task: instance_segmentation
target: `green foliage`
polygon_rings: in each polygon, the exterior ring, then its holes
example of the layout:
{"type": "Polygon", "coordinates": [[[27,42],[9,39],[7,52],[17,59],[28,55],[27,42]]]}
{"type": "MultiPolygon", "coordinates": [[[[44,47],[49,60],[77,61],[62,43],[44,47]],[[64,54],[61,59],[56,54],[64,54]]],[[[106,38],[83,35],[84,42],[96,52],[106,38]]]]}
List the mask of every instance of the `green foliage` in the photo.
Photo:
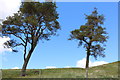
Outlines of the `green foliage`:
{"type": "Polygon", "coordinates": [[[2,25],[0,23],[0,38],[2,35],[2,25]]]}
{"type": "Polygon", "coordinates": [[[55,3],[51,2],[42,2],[44,3],[36,2],[22,2],[22,5],[20,6],[20,10],[12,16],[7,17],[7,20],[3,21],[2,30],[3,36],[10,36],[12,40],[7,42],[8,43],[4,43],[9,45],[7,46],[13,48],[19,46],[28,46],[28,44],[30,44],[36,46],[36,44],[37,44],[39,40],[43,40],[43,39],[47,40],[51,39],[49,38],[51,35],[55,35],[57,30],[60,29],[60,26],[58,21],[56,20],[60,17],[58,17],[58,13],[56,12],[56,8],[57,8],[55,3]]]}
{"type": "Polygon", "coordinates": [[[105,23],[103,21],[105,20],[103,15],[98,15],[97,9],[95,7],[95,10],[91,13],[93,14],[88,15],[87,14],[85,19],[88,21],[83,25],[81,25],[79,29],[74,29],[76,30],[71,31],[71,34],[69,40],[75,40],[73,39],[79,40],[79,42],[78,46],[79,46],[83,45],[84,49],[85,47],[88,52],[88,50],[90,51],[90,55],[95,57],[96,59],[98,55],[103,57],[105,56],[104,54],[105,46],[104,48],[105,44],[104,43],[106,42],[108,38],[107,34],[106,29],[101,26],[105,23]]]}
{"type": "Polygon", "coordinates": [[[56,12],[56,8],[57,8],[55,3],[53,2],[42,2],[44,3],[36,2],[22,2],[21,7],[20,5],[20,10],[12,16],[7,17],[7,20],[3,21],[3,26],[2,24],[3,31],[2,29],[3,36],[11,36],[11,40],[6,42],[5,44],[5,48],[6,47],[12,48],[13,52],[18,52],[18,51],[13,49],[16,47],[21,46],[24,48],[24,63],[22,69],[21,75],[24,76],[26,75],[26,71],[27,65],[32,54],[39,41],[45,39],[45,40],[49,40],[52,35],[56,35],[56,31],[61,28],[60,27],[59,22],[56,20],[60,17],[58,17],[58,13],[56,12]]]}

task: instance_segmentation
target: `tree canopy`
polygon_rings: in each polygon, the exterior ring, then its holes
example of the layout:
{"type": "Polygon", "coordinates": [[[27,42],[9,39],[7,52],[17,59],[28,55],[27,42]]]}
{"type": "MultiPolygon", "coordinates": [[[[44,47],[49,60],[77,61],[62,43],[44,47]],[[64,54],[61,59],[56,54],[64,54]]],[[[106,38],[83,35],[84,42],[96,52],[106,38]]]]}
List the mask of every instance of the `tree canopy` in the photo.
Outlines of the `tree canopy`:
{"type": "Polygon", "coordinates": [[[84,24],[86,25],[81,25],[79,29],[74,29],[76,30],[71,31],[71,34],[69,40],[73,40],[74,39],[79,40],[79,42],[78,46],[82,46],[82,44],[84,48],[89,49],[90,49],[90,55],[95,57],[96,59],[98,55],[103,57],[105,56],[103,51],[105,50],[105,44],[102,44],[106,42],[108,38],[106,30],[106,28],[101,26],[104,24],[104,15],[98,15],[97,9],[95,7],[95,9],[92,13],[91,15],[84,15],[87,17],[85,18],[87,21],[88,22],[84,24]]]}
{"type": "Polygon", "coordinates": [[[42,39],[49,40],[49,38],[51,35],[55,35],[55,31],[56,33],[57,29],[61,29],[60,28],[59,24],[57,20],[59,18],[57,13],[56,10],[56,4],[51,2],[40,3],[38,2],[23,2],[20,8],[20,12],[19,10],[18,13],[15,13],[14,16],[11,16],[7,17],[7,20],[3,21],[2,30],[3,36],[7,36],[12,35],[16,37],[21,40],[17,42],[15,38],[8,42],[10,43],[9,47],[13,48],[20,45],[24,46],[26,42],[31,44],[35,42],[37,43],[40,40],[38,39],[42,39]]]}
{"type": "Polygon", "coordinates": [[[85,19],[88,21],[83,25],[81,25],[79,29],[76,29],[72,31],[71,32],[69,40],[73,40],[75,39],[79,41],[79,42],[78,46],[82,46],[83,44],[83,46],[86,50],[87,53],[85,54],[87,55],[86,60],[86,67],[85,65],[86,69],[86,78],[88,78],[88,74],[89,62],[89,58],[90,56],[94,56],[94,57],[96,60],[98,56],[106,57],[105,56],[104,52],[105,48],[105,44],[103,43],[107,42],[108,37],[107,35],[106,28],[101,26],[104,24],[104,15],[98,15],[98,12],[96,7],[93,12],[91,12],[93,13],[89,15],[85,15],[86,17],[85,19]]]}
{"type": "Polygon", "coordinates": [[[11,40],[5,43],[7,48],[8,47],[11,48],[14,52],[18,52],[19,51],[14,49],[14,48],[19,46],[23,46],[24,50],[24,64],[23,66],[25,70],[27,64],[29,60],[31,55],[39,41],[44,39],[45,40],[50,40],[50,38],[52,35],[56,35],[56,31],[61,28],[60,27],[59,22],[56,20],[59,18],[56,9],[57,7],[55,2],[41,2],[43,3],[37,2],[22,2],[21,6],[20,7],[19,11],[12,16],[7,17],[7,18],[4,22],[3,20],[2,30],[3,36],[7,36],[11,37],[11,40]]]}

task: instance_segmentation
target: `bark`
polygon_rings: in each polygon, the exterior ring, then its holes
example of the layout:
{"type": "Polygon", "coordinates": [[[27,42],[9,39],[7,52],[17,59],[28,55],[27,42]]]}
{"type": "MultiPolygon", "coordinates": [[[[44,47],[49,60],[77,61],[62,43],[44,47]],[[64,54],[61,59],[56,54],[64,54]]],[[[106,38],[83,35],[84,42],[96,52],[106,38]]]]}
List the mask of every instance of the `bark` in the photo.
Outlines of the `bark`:
{"type": "Polygon", "coordinates": [[[29,52],[25,60],[24,61],[23,68],[22,66],[21,76],[25,76],[26,74],[26,69],[30,58],[35,48],[36,47],[32,47],[29,52]]]}
{"type": "Polygon", "coordinates": [[[86,68],[86,78],[88,78],[88,68],[86,68]]]}
{"type": "Polygon", "coordinates": [[[91,44],[88,44],[87,54],[86,61],[86,78],[88,78],[88,74],[89,62],[90,50],[90,48],[91,44]]]}
{"type": "Polygon", "coordinates": [[[87,53],[86,64],[86,78],[88,78],[88,74],[89,62],[89,55],[87,53]]]}

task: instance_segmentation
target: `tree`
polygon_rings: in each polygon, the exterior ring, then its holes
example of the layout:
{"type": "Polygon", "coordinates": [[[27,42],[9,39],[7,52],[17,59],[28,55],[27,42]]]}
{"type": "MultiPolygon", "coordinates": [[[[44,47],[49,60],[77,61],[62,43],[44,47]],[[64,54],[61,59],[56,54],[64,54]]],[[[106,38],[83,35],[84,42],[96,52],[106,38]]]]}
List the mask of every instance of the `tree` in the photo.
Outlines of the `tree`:
{"type": "Polygon", "coordinates": [[[56,31],[61,28],[60,27],[59,22],[56,20],[59,18],[56,9],[56,3],[54,2],[41,2],[43,3],[37,2],[22,2],[21,7],[20,5],[20,10],[12,16],[7,17],[7,20],[3,21],[2,30],[3,36],[10,36],[11,38],[11,40],[5,43],[6,47],[12,48],[13,52],[18,52],[18,50],[15,50],[15,46],[16,47],[22,46],[24,49],[24,63],[22,68],[21,75],[24,76],[26,75],[26,71],[27,65],[31,56],[39,41],[44,39],[45,40],[50,40],[50,38],[52,35],[56,35],[56,31]]]}
{"type": "Polygon", "coordinates": [[[89,62],[89,58],[90,56],[94,56],[94,57],[96,60],[98,55],[99,56],[105,57],[104,51],[105,49],[105,44],[104,44],[107,40],[108,39],[107,32],[105,30],[107,29],[102,27],[102,26],[104,23],[104,16],[102,15],[98,15],[98,12],[96,8],[95,8],[93,12],[91,13],[93,14],[87,15],[86,16],[87,23],[86,21],[85,25],[81,25],[79,29],[76,29],[72,31],[71,32],[69,40],[73,40],[75,39],[79,41],[79,42],[78,46],[82,46],[83,44],[83,46],[86,50],[87,54],[86,52],[87,55],[86,60],[86,67],[85,65],[86,71],[86,78],[88,78],[88,74],[89,62]]]}
{"type": "Polygon", "coordinates": [[[2,35],[2,26],[1,21],[2,23],[3,19],[0,19],[0,38],[2,35]]]}
{"type": "Polygon", "coordinates": [[[2,25],[0,23],[0,38],[2,35],[2,25]]]}

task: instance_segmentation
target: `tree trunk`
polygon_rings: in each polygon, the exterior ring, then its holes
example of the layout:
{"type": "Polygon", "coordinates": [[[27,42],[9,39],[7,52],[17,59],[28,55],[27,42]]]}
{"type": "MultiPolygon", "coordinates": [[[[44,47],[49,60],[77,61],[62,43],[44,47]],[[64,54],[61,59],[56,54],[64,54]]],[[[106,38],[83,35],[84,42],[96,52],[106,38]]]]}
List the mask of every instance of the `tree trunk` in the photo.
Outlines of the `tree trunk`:
{"type": "Polygon", "coordinates": [[[31,48],[25,60],[24,61],[23,68],[22,66],[21,76],[25,76],[26,75],[26,71],[27,65],[31,56],[33,52],[35,47],[31,48]]]}
{"type": "Polygon", "coordinates": [[[90,50],[89,48],[87,51],[86,64],[86,78],[88,78],[88,74],[89,62],[90,50]]]}
{"type": "Polygon", "coordinates": [[[88,68],[86,68],[86,78],[88,78],[88,68]]]}

